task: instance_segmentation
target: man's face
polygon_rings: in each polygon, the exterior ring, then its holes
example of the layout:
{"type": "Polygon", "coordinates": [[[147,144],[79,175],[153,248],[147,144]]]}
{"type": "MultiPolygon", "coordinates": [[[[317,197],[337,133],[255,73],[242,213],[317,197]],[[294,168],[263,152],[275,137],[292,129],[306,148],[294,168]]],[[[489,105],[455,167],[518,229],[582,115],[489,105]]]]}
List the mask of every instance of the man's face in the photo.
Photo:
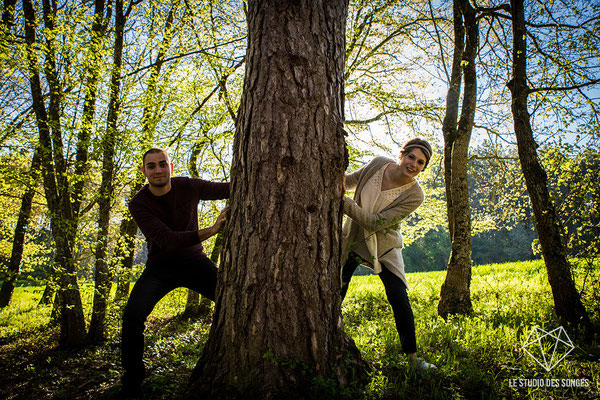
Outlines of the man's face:
{"type": "Polygon", "coordinates": [[[146,155],[142,169],[143,174],[148,180],[149,186],[159,187],[163,187],[169,184],[174,165],[170,163],[168,155],[164,152],[159,152],[157,153],[151,153],[146,155]]]}

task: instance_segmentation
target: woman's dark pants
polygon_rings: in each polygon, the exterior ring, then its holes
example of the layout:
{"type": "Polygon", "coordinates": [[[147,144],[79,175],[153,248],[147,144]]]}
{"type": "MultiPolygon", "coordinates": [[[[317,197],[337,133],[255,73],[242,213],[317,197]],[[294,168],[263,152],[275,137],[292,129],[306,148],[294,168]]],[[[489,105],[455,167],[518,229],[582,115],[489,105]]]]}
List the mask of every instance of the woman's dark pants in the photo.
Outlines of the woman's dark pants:
{"type": "MultiPolygon", "coordinates": [[[[407,354],[416,353],[417,350],[414,317],[407,293],[407,288],[403,281],[397,276],[387,269],[382,262],[382,271],[378,274],[384,285],[387,297],[393,311],[397,330],[402,344],[403,351],[407,354]]],[[[357,268],[364,260],[355,253],[351,253],[342,270],[342,300],[345,298],[352,275],[357,268]]]]}

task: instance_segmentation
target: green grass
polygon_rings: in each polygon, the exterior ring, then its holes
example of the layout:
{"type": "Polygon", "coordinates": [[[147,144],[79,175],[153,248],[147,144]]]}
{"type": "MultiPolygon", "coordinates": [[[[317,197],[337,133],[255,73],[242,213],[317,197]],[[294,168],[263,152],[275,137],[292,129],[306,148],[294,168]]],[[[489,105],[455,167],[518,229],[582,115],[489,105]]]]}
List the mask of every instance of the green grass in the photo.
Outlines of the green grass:
{"type": "MultiPolygon", "coordinates": [[[[570,327],[564,327],[577,348],[548,373],[523,351],[522,346],[532,329],[537,326],[549,330],[561,326],[553,310],[552,297],[542,261],[473,267],[471,289],[474,312],[472,316],[457,316],[444,320],[437,315],[440,289],[446,272],[408,273],[409,295],[415,316],[419,355],[438,366],[438,371],[422,373],[409,369],[397,334],[391,309],[386,299],[382,284],[377,276],[358,276],[353,278],[347,297],[342,306],[346,331],[354,339],[364,358],[372,367],[370,382],[363,392],[338,393],[337,398],[392,399],[599,399],[600,353],[597,336],[590,340],[570,327]],[[559,387],[525,387],[542,379],[559,387]],[[566,384],[586,382],[588,387],[570,387],[566,384]]],[[[101,345],[68,352],[56,349],[58,330],[49,324],[51,308],[36,306],[44,287],[17,287],[11,306],[0,311],[0,399],[34,398],[43,399],[108,399],[116,387],[121,370],[119,360],[120,314],[114,306],[109,311],[108,340],[101,345]]],[[[175,399],[181,397],[191,370],[199,358],[210,328],[210,321],[192,321],[179,317],[184,308],[186,291],[179,288],[163,299],[150,316],[147,326],[145,358],[149,372],[145,389],[148,399],[175,399]]],[[[584,280],[588,286],[584,300],[591,311],[594,322],[598,324],[597,306],[598,292],[591,291],[590,282],[597,282],[600,273],[597,267],[591,276],[578,268],[574,274],[580,286],[584,280]]],[[[84,283],[81,287],[86,315],[89,319],[92,286],[84,283]]]]}
{"type": "Polygon", "coordinates": [[[471,294],[474,311],[473,316],[456,316],[445,320],[437,315],[440,287],[445,277],[445,272],[408,273],[409,296],[415,317],[419,355],[438,366],[438,371],[424,374],[415,373],[408,368],[395,327],[392,311],[385,298],[382,284],[377,276],[354,277],[343,307],[345,326],[366,359],[375,368],[367,397],[376,399],[399,398],[431,398],[500,399],[505,398],[560,399],[595,399],[599,397],[600,349],[592,344],[583,344],[582,337],[566,329],[577,348],[548,373],[521,349],[531,330],[536,326],[549,330],[559,327],[560,323],[553,310],[552,298],[543,263],[538,261],[474,267],[472,271],[471,294]],[[551,379],[550,383],[561,387],[519,387],[536,384],[538,379],[551,379]],[[566,387],[573,380],[587,383],[590,387],[580,388],[566,387]]]}

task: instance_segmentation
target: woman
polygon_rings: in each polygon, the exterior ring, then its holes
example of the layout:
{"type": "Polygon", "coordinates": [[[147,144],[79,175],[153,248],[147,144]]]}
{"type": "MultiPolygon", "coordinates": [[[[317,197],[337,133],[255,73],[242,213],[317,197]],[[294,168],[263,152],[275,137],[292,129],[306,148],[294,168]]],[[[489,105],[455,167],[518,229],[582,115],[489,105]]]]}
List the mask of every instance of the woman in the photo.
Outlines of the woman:
{"type": "Polygon", "coordinates": [[[404,143],[398,162],[384,157],[378,157],[357,171],[345,176],[346,189],[356,189],[354,199],[344,197],[344,211],[349,217],[344,224],[343,235],[346,262],[342,271],[342,300],[345,296],[353,273],[360,264],[366,262],[379,276],[383,282],[388,300],[392,307],[403,350],[408,355],[409,365],[419,369],[436,369],[434,365],[416,357],[416,338],[413,312],[407,294],[407,283],[401,249],[403,245],[399,222],[420,206],[424,199],[424,194],[415,177],[425,169],[431,157],[432,149],[428,142],[418,137],[404,143]]]}

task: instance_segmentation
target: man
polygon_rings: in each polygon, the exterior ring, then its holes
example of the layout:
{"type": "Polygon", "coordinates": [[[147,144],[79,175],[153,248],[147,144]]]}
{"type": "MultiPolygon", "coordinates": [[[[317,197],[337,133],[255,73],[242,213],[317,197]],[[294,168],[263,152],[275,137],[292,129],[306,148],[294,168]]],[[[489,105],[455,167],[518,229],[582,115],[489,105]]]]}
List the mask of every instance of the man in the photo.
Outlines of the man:
{"type": "Polygon", "coordinates": [[[143,361],[145,321],[157,303],[169,292],[178,287],[187,287],[214,301],[217,275],[217,267],[206,255],[203,249],[202,242],[220,231],[226,220],[227,207],[223,209],[214,224],[207,228],[199,229],[197,208],[200,200],[215,200],[229,198],[229,183],[217,183],[194,178],[180,177],[171,177],[173,166],[166,151],[158,148],[151,148],[144,154],[142,172],[149,182],[130,200],[129,209],[136,223],[146,238],[148,247],[148,255],[145,269],[133,288],[124,311],[122,327],[122,362],[125,372],[122,378],[122,394],[126,396],[139,396],[141,392],[141,383],[145,375],[145,369],[143,361]]]}

